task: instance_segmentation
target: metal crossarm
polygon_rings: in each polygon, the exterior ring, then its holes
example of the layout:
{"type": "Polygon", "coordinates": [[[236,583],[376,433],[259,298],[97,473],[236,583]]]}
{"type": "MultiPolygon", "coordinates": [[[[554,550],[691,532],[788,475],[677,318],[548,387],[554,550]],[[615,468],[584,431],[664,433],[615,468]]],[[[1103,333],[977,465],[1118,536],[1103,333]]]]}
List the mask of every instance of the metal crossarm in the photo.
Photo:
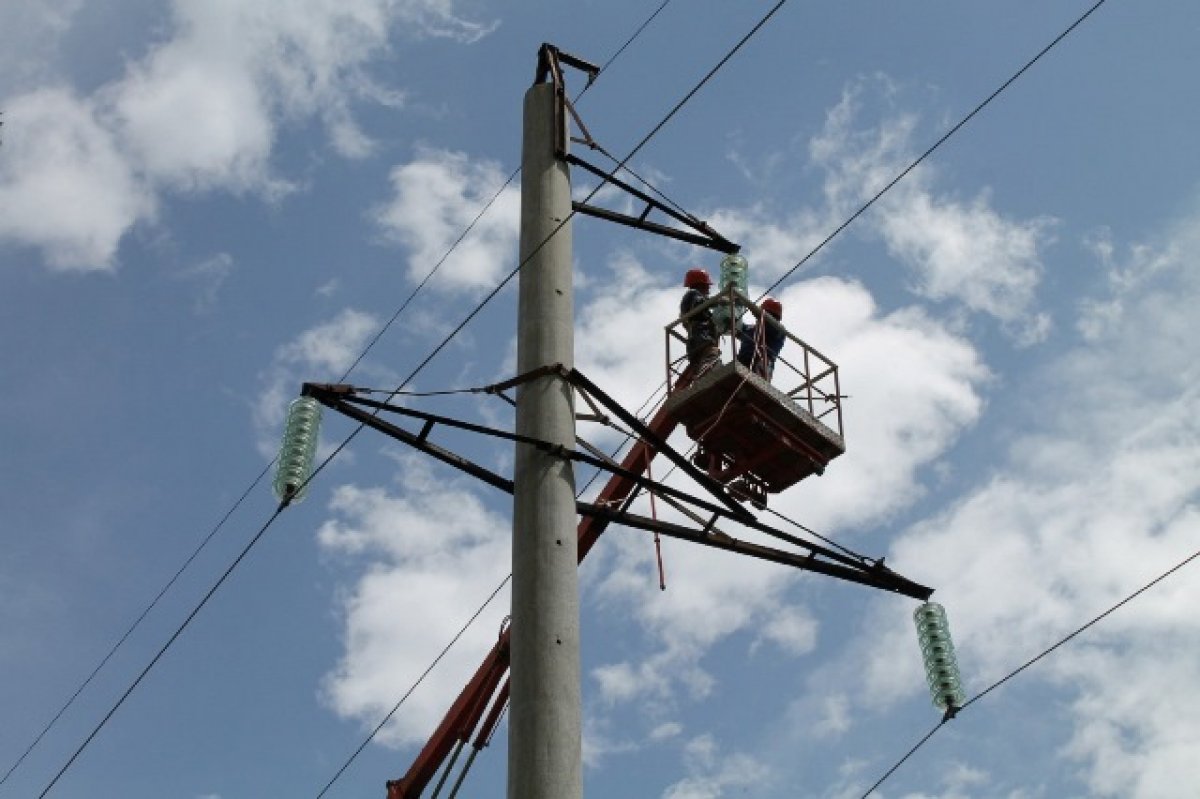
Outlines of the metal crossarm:
{"type": "MultiPolygon", "coordinates": [[[[511,494],[514,488],[511,480],[427,440],[429,432],[438,424],[538,447],[562,457],[581,462],[606,471],[643,489],[711,513],[710,521],[699,531],[680,525],[646,518],[627,512],[636,494],[632,491],[618,509],[577,501],[579,513],[663,534],[861,583],[924,599],[933,592],[896,574],[878,562],[846,555],[765,524],[746,513],[736,513],[603,458],[519,434],[356,396],[352,387],[305,384],[304,393],[315,398],[323,404],[511,494]],[[712,530],[719,518],[729,520],[807,551],[804,556],[741,541],[712,530]],[[364,410],[359,405],[415,418],[424,421],[420,434],[415,434],[364,410]]],[[[585,386],[600,402],[616,412],[627,413],[618,406],[612,407],[607,396],[575,370],[566,370],[567,377],[585,386]]],[[[643,440],[665,452],[668,448],[661,440],[655,446],[653,430],[644,429],[643,440]]],[[[634,416],[631,421],[644,428],[634,416]]]]}
{"type": "Polygon", "coordinates": [[[566,154],[563,159],[573,166],[577,166],[620,189],[647,205],[639,216],[633,216],[579,202],[573,202],[572,207],[577,212],[619,224],[657,234],[728,254],[738,252],[741,245],[731,242],[706,223],[688,214],[682,214],[626,182],[573,154],[566,154]],[[655,209],[694,231],[692,232],[648,221],[647,216],[655,209]]]}
{"type": "Polygon", "coordinates": [[[684,456],[668,444],[666,438],[658,434],[634,415],[624,408],[575,368],[564,371],[565,378],[579,389],[588,393],[594,399],[602,404],[650,445],[654,450],[662,453],[680,469],[732,511],[732,515],[740,521],[753,521],[755,517],[732,498],[721,484],[697,468],[684,456]]]}
{"type": "Polygon", "coordinates": [[[823,560],[818,554],[826,556],[832,554],[825,550],[803,554],[793,553],[740,540],[721,533],[700,531],[678,524],[589,503],[579,502],[578,507],[581,514],[699,544],[813,572],[907,596],[924,601],[932,595],[932,589],[909,580],[879,565],[866,566],[862,564],[848,566],[823,560]]]}

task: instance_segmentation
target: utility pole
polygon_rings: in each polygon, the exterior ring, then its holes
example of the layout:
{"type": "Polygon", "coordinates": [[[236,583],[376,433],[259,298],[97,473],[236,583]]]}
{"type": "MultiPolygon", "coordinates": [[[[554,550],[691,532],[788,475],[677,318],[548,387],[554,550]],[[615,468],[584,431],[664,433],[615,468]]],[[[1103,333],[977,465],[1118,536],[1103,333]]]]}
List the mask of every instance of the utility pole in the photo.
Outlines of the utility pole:
{"type": "MultiPolygon", "coordinates": [[[[450,792],[455,796],[478,752],[487,745],[507,702],[509,709],[508,799],[582,799],[580,619],[577,566],[611,522],[927,601],[933,590],[895,573],[882,562],[845,550],[837,551],[759,522],[720,485],[753,469],[765,490],[782,490],[844,452],[838,368],[825,356],[789,334],[802,353],[802,369],[779,359],[804,382],[786,395],[735,362],[709,370],[698,385],[690,367],[670,380],[680,362],[668,358],[669,396],[646,424],[573,367],[573,282],[570,216],[580,213],[729,254],[740,249],[695,216],[673,209],[569,152],[568,119],[574,119],[587,145],[597,147],[565,93],[561,66],[573,67],[594,80],[600,68],[545,43],[539,53],[537,76],[524,103],[517,376],[489,389],[516,388],[516,432],[499,430],[361,396],[368,392],[349,385],[305,383],[301,394],[514,496],[511,621],[402,778],[387,781],[388,799],[417,799],[440,771],[436,795],[452,773],[458,756],[474,734],[473,750],[450,792]],[[710,437],[706,443],[730,463],[724,475],[703,474],[667,441],[678,424],[691,429],[740,395],[740,411],[757,418],[755,439],[710,437]],[[619,465],[575,449],[574,388],[598,414],[597,402],[630,427],[638,438],[619,465]],[[512,480],[427,439],[436,424],[517,442],[512,480]],[[571,200],[569,167],[579,167],[646,204],[636,217],[571,200]],[[700,529],[632,513],[630,505],[640,489],[659,495],[704,527],[700,529]],[[697,497],[653,480],[648,469],[656,453],[664,453],[712,497],[697,497]],[[577,460],[612,473],[595,502],[576,502],[572,464],[577,460]],[[737,539],[714,527],[718,519],[742,525],[794,545],[788,550],[737,539]],[[380,417],[381,410],[424,422],[418,434],[380,417]],[[646,220],[652,210],[671,218],[678,226],[646,220]],[[833,412],[835,431],[819,419],[833,412]],[[733,387],[719,383],[732,375],[733,387]]],[[[962,697],[941,606],[924,605],[917,619],[935,704],[952,714],[962,697]]],[[[311,476],[318,418],[308,404],[292,406],[276,484],[281,500],[291,497],[311,476]]],[[[733,287],[727,300],[766,313],[733,287]]],[[[684,320],[667,326],[668,346],[673,332],[684,320]]]]}
{"type": "MultiPolygon", "coordinates": [[[[515,445],[512,567],[511,698],[509,722],[508,799],[582,799],[581,747],[580,620],[578,587],[575,486],[571,461],[527,445],[515,445]]],[[[573,367],[573,287],[570,215],[572,210],[568,166],[558,155],[567,145],[566,117],[556,82],[536,82],[527,92],[524,100],[518,339],[518,374],[553,364],[573,367]]],[[[520,385],[516,392],[516,433],[574,449],[575,421],[572,387],[558,374],[548,374],[520,385]]]]}

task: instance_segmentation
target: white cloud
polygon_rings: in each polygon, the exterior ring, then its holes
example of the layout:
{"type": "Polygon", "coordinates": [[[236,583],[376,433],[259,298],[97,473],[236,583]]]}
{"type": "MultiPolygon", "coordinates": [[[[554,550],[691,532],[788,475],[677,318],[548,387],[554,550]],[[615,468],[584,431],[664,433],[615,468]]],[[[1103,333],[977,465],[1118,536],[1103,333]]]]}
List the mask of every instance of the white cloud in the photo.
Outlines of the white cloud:
{"type": "Polygon", "coordinates": [[[221,287],[234,269],[234,259],[227,253],[221,252],[181,272],[183,278],[192,281],[197,287],[196,297],[193,304],[194,311],[199,314],[210,312],[216,304],[221,287]]]}
{"type": "MultiPolygon", "coordinates": [[[[1026,424],[1012,433],[1007,466],[945,512],[915,527],[895,544],[894,557],[915,577],[935,584],[950,614],[970,694],[980,689],[1195,550],[1200,485],[1200,393],[1194,343],[1194,308],[1200,297],[1200,281],[1192,265],[1200,254],[1200,220],[1194,217],[1177,226],[1157,245],[1132,248],[1127,264],[1111,271],[1106,301],[1121,308],[1098,325],[1085,325],[1081,344],[1038,373],[1026,424]]],[[[1190,796],[1200,778],[1193,742],[1200,739],[1200,708],[1193,692],[1174,690],[1200,677],[1200,625],[1189,611],[1200,599],[1196,581],[1182,573],[1148,592],[1042,662],[1020,679],[1051,682],[1069,707],[1074,730],[1063,753],[1081,764],[1094,795],[1161,799],[1190,796]]],[[[884,701],[919,690],[923,681],[906,610],[891,605],[871,631],[864,702],[884,701]]],[[[969,712],[984,713],[1005,694],[996,692],[969,712]]],[[[1085,302],[1081,317],[1087,320],[1094,306],[1085,302]]]]}
{"type": "Polygon", "coordinates": [[[455,0],[410,0],[399,5],[399,14],[402,22],[420,31],[422,35],[437,36],[467,42],[476,41],[494,30],[498,26],[498,22],[481,23],[465,19],[454,10],[458,4],[455,0]]]}
{"type": "MultiPolygon", "coordinates": [[[[979,390],[989,376],[972,346],[914,307],[881,316],[869,293],[859,284],[829,277],[795,284],[784,293],[785,319],[795,332],[840,363],[843,391],[848,393],[846,433],[850,454],[832,464],[826,475],[771,499],[772,506],[826,531],[868,524],[911,504],[922,493],[918,470],[942,454],[983,410],[979,390]]],[[[794,656],[810,651],[816,642],[817,624],[804,607],[787,603],[787,593],[796,576],[784,568],[668,540],[664,544],[668,589],[661,593],[654,575],[653,546],[642,533],[612,531],[605,549],[615,560],[586,584],[609,609],[629,613],[654,643],[652,651],[640,660],[628,659],[599,666],[592,673],[603,699],[611,705],[636,700],[656,711],[678,698],[680,690],[692,697],[705,696],[714,686],[703,665],[704,654],[716,643],[743,629],[759,629],[757,641],[772,640],[794,656]]],[[[577,359],[580,369],[612,395],[641,399],[663,380],[662,326],[676,315],[680,290],[651,277],[634,259],[624,255],[614,260],[607,290],[580,311],[577,329],[577,359]]],[[[677,434],[676,447],[687,448],[687,439],[677,434]]]]}
{"type": "Polygon", "coordinates": [[[290,119],[318,114],[328,123],[334,143],[344,156],[361,156],[371,147],[348,113],[348,101],[369,92],[370,81],[362,72],[364,65],[387,48],[390,27],[398,18],[412,22],[430,3],[389,4],[380,0],[288,0],[276,3],[178,0],[173,4],[173,37],[130,66],[127,76],[107,89],[117,126],[126,139],[132,156],[153,181],[178,189],[221,189],[277,192],[281,186],[270,177],[268,161],[279,125],[290,119]]]}
{"type": "MultiPolygon", "coordinates": [[[[315,116],[325,121],[335,148],[346,157],[360,157],[371,152],[372,142],[355,124],[350,108],[355,100],[402,103],[402,93],[377,86],[364,69],[389,46],[389,33],[399,22],[409,35],[475,40],[492,29],[456,16],[452,0],[284,0],[280,2],[233,0],[176,0],[171,4],[167,36],[143,57],[128,64],[125,74],[81,98],[65,88],[40,88],[6,99],[6,155],[0,175],[0,238],[43,249],[50,267],[78,269],[112,269],[119,240],[137,223],[151,218],[157,201],[166,191],[211,191],[254,192],[272,200],[293,187],[272,173],[270,159],[282,126],[315,116]]],[[[38,16],[43,30],[62,31],[74,7],[60,2],[38,16]]]]}
{"type": "MultiPolygon", "coordinates": [[[[375,211],[375,218],[386,235],[409,249],[408,271],[412,281],[420,281],[440,262],[451,246],[506,181],[507,176],[496,162],[471,160],[465,153],[423,147],[413,161],[393,169],[391,178],[395,196],[375,211]]],[[[491,288],[516,265],[520,207],[519,189],[509,186],[502,191],[492,206],[440,267],[430,286],[436,288],[478,290],[491,288]]]]}
{"type": "MultiPolygon", "coordinates": [[[[370,563],[344,600],[342,610],[346,618],[345,655],[324,683],[324,695],[336,712],[374,727],[509,571],[510,524],[488,511],[470,491],[434,477],[417,457],[405,460],[397,492],[381,487],[342,486],[335,490],[330,508],[334,515],[317,532],[323,550],[330,556],[356,563],[370,563]]],[[[380,735],[384,743],[395,745],[423,741],[448,708],[447,697],[455,697],[498,636],[499,622],[509,607],[507,588],[473,626],[380,735]]]]}
{"type": "Polygon", "coordinates": [[[814,734],[820,737],[831,737],[840,735],[848,731],[851,726],[851,720],[849,714],[849,700],[844,694],[835,694],[821,698],[821,714],[813,725],[812,730],[814,734]]]}
{"type": "MultiPolygon", "coordinates": [[[[955,300],[973,312],[988,314],[1002,322],[1020,344],[1041,341],[1049,332],[1050,319],[1035,309],[1035,294],[1044,268],[1042,257],[1053,222],[1047,217],[1013,221],[994,209],[986,189],[968,201],[935,193],[933,169],[923,164],[894,186],[861,221],[882,238],[890,253],[906,265],[915,279],[912,289],[931,300],[955,300]]],[[[810,142],[810,156],[826,170],[825,193],[831,212],[843,218],[885,186],[915,159],[917,151],[913,143],[918,121],[911,113],[895,116],[874,128],[859,128],[864,94],[872,87],[879,93],[888,94],[894,87],[878,83],[860,83],[845,90],[841,102],[829,111],[823,131],[810,142]]]]}
{"type": "Polygon", "coordinates": [[[75,14],[83,5],[82,0],[6,0],[0,7],[0,98],[45,82],[52,69],[52,61],[57,54],[62,34],[68,30],[75,14]]]}
{"type": "MultiPolygon", "coordinates": [[[[815,648],[817,640],[818,622],[806,608],[781,606],[766,622],[762,629],[760,640],[769,640],[791,655],[796,656],[808,653],[815,648]]],[[[752,647],[752,651],[757,648],[758,641],[752,647]]]]}
{"type": "Polygon", "coordinates": [[[335,317],[299,334],[295,339],[277,348],[271,364],[260,376],[261,387],[253,407],[254,421],[259,438],[258,447],[265,457],[274,457],[288,403],[298,396],[301,384],[306,381],[320,382],[335,381],[348,369],[365,347],[369,339],[380,327],[379,321],[372,315],[352,309],[344,309],[335,317]]]}
{"type": "Polygon", "coordinates": [[[786,513],[793,512],[820,528],[833,529],[874,523],[917,500],[923,491],[916,471],[946,451],[983,412],[982,390],[990,376],[973,345],[915,306],[881,316],[868,290],[859,284],[830,278],[821,278],[792,286],[782,295],[786,320],[794,332],[837,363],[844,400],[847,454],[832,464],[825,475],[782,496],[779,506],[786,513]]]}
{"type": "Polygon", "coordinates": [[[45,88],[8,100],[4,117],[4,157],[0,159],[0,238],[43,249],[48,267],[58,270],[105,271],[113,268],[119,240],[136,221],[153,215],[155,200],[137,178],[110,131],[99,120],[95,105],[63,88],[45,88]]]}
{"type": "Polygon", "coordinates": [[[726,755],[718,750],[717,742],[710,736],[706,735],[689,741],[684,748],[684,762],[691,775],[666,788],[661,799],[720,799],[731,796],[756,795],[769,782],[770,772],[763,764],[745,752],[726,755]]]}
{"type": "Polygon", "coordinates": [[[343,371],[352,363],[362,350],[368,337],[378,329],[379,323],[372,315],[346,308],[334,319],[304,332],[297,339],[280,349],[276,360],[286,363],[299,364],[330,374],[343,371]]]}
{"type": "Polygon", "coordinates": [[[677,722],[666,722],[657,726],[650,731],[649,738],[653,741],[662,741],[677,737],[682,733],[683,729],[682,725],[677,722]]]}
{"type": "MultiPolygon", "coordinates": [[[[1044,270],[1043,252],[1050,243],[1054,221],[1046,216],[1022,220],[1009,218],[994,208],[987,188],[967,200],[937,189],[936,173],[927,163],[906,175],[842,236],[857,231],[881,239],[891,256],[907,268],[913,293],[933,301],[952,301],[972,312],[993,316],[1020,345],[1038,343],[1050,333],[1051,319],[1036,307],[1036,292],[1044,270]]],[[[897,90],[884,77],[849,85],[840,102],[828,111],[823,129],[809,141],[809,161],[824,172],[824,205],[782,213],[761,202],[746,208],[715,208],[704,215],[723,234],[742,245],[757,281],[772,282],[798,265],[817,245],[912,162],[918,153],[914,141],[920,124],[916,114],[895,112],[874,126],[864,123],[868,92],[888,109],[897,90]]]]}
{"type": "Polygon", "coordinates": [[[741,245],[743,254],[749,258],[756,281],[774,280],[793,268],[803,257],[821,242],[837,222],[827,212],[823,215],[808,209],[803,209],[789,216],[781,217],[760,204],[745,209],[719,208],[706,215],[711,225],[723,235],[741,245]]]}

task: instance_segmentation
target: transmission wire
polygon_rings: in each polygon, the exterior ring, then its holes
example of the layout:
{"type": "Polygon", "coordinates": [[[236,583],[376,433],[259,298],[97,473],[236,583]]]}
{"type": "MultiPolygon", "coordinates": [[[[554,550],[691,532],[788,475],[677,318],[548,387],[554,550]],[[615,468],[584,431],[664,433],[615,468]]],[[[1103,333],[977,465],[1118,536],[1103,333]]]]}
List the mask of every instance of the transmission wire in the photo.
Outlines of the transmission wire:
{"type": "MultiPolygon", "coordinates": [[[[1,786],[21,764],[137,628],[150,612],[190,565],[268,472],[275,463],[273,458],[254,479],[216,525],[206,536],[109,651],[0,779],[1,786]]],[[[490,198],[437,262],[381,328],[376,333],[338,380],[344,382],[408,307],[412,301],[499,198],[520,172],[519,165],[490,198]]],[[[595,77],[601,75],[632,43],[672,0],[664,0],[602,66],[595,77]]],[[[574,98],[577,103],[591,86],[594,79],[574,98]]],[[[421,394],[412,391],[412,395],[425,396],[454,392],[428,392],[421,394]]]]}
{"type": "Polygon", "coordinates": [[[321,799],[391,719],[405,702],[478,618],[511,579],[513,574],[509,573],[465,623],[386,715],[353,752],[314,799],[321,799]]]}
{"type": "MultiPolygon", "coordinates": [[[[1022,664],[969,699],[955,713],[961,712],[1032,666],[1130,602],[1200,557],[1200,549],[1187,557],[1119,601],[1022,664]]],[[[865,799],[889,777],[949,719],[945,719],[927,735],[867,791],[860,799],[865,799]]]]}
{"type": "MultiPolygon", "coordinates": [[[[511,572],[492,593],[439,654],[425,671],[418,678],[405,694],[401,697],[390,711],[355,750],[319,793],[315,799],[321,799],[381,730],[394,715],[408,698],[438,664],[472,624],[477,620],[484,610],[512,577],[511,572]]],[[[647,27],[672,0],[664,0],[655,10],[633,33],[601,67],[597,73],[597,77],[604,72],[647,27]]],[[[511,273],[497,288],[483,300],[478,308],[470,314],[464,322],[451,333],[451,338],[468,322],[482,306],[487,304],[497,291],[501,289],[512,278],[511,273]]],[[[415,371],[401,384],[401,388],[409,382],[429,361],[446,342],[442,343],[431,356],[421,363],[415,371]]],[[[576,103],[593,84],[594,80],[589,82],[575,98],[576,103]]],[[[556,234],[561,224],[538,247],[531,255],[536,254],[545,243],[556,234]]],[[[309,478],[310,481],[316,474],[332,458],[328,458],[309,478]]],[[[350,437],[353,438],[362,428],[361,423],[350,437]]],[[[509,183],[521,169],[519,167],[509,179],[509,183]]],[[[529,258],[519,264],[514,272],[518,271],[529,258]]],[[[400,389],[391,392],[392,396],[402,393],[400,389]]],[[[574,212],[563,223],[569,221],[574,212]]],[[[462,393],[460,392],[440,392],[444,393],[462,393]]],[[[343,446],[349,442],[349,437],[343,446]]],[[[472,388],[465,391],[473,391],[472,388]]]]}
{"type": "Polygon", "coordinates": [[[770,286],[760,297],[759,301],[774,290],[785,280],[817,254],[834,238],[871,207],[886,193],[910,173],[954,134],[963,127],[1061,41],[1080,25],[1107,0],[1098,0],[1094,4],[982,101],[964,117],[946,132],[916,159],[890,181],[799,261],[770,286]]]}
{"type": "Polygon", "coordinates": [[[282,503],[268,519],[181,624],[110,709],[40,793],[37,799],[42,799],[53,787],[137,687],[230,575],[262,537],[286,505],[282,503]]]}
{"type": "Polygon", "coordinates": [[[93,680],[185,571],[268,472],[275,462],[273,458],[254,479],[241,495],[150,602],[83,681],[0,779],[0,785],[3,785],[93,680]]]}
{"type": "MultiPolygon", "coordinates": [[[[61,768],[42,792],[39,799],[47,794],[101,730],[198,613],[259,540],[270,526],[289,503],[286,501],[280,505],[175,632],[61,768]]],[[[345,380],[353,370],[408,306],[417,294],[471,230],[520,171],[518,167],[509,177],[416,288],[369,343],[363,351],[343,374],[340,380],[345,380]]],[[[527,261],[533,257],[574,214],[574,211],[560,225],[489,294],[412,372],[392,394],[398,394],[474,317],[511,279],[527,261]]],[[[150,606],[154,605],[205,546],[224,522],[236,509],[267,472],[275,461],[271,462],[251,484],[214,530],[203,541],[150,606]]],[[[339,453],[354,439],[365,426],[361,424],[317,467],[305,482],[304,487],[339,453]]],[[[606,67],[646,28],[647,20],[607,63],[606,67]]],[[[77,692],[76,697],[112,655],[110,653],[77,692]]],[[[665,120],[639,144],[639,149],[665,124],[665,120]]],[[[671,0],[665,0],[648,19],[653,19],[671,0]]],[[[129,633],[137,626],[151,608],[147,608],[131,628],[129,633]]],[[[28,750],[31,750],[54,722],[52,721],[28,750]]],[[[128,636],[129,632],[112,648],[114,653],[128,636]]],[[[11,768],[9,773],[19,765],[20,760],[11,768]]],[[[673,110],[671,115],[681,107],[681,103],[673,110]]],[[[73,695],[67,706],[75,699],[73,695]]],[[[62,710],[55,719],[62,715],[62,710]]]]}
{"type": "MultiPolygon", "coordinates": [[[[66,762],[38,797],[42,799],[74,762],[177,638],[263,535],[288,504],[285,499],[176,631],[66,762]]],[[[735,46],[647,133],[621,162],[609,177],[621,168],[648,144],[653,138],[779,10],[788,0],[779,0],[735,46]]],[[[577,213],[573,210],[494,288],[473,309],[417,366],[397,389],[398,393],[437,356],[449,343],[519,272],[577,213]]],[[[360,423],[321,465],[316,468],[303,485],[307,485],[339,453],[361,432],[365,425],[360,423]]],[[[607,183],[605,178],[582,202],[588,202],[607,183]]]]}

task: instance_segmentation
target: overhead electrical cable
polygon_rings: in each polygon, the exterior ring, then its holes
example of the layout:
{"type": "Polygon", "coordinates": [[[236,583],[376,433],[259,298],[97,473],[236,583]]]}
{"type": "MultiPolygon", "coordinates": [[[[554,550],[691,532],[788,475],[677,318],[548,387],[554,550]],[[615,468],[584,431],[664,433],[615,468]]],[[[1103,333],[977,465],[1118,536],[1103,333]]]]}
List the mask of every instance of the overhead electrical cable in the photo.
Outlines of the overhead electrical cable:
{"type": "Polygon", "coordinates": [[[176,640],[265,533],[286,506],[280,505],[222,574],[151,660],[142,670],[120,697],[39,794],[39,799],[46,796],[53,787],[91,742],[176,640]]]}
{"type": "Polygon", "coordinates": [[[353,752],[316,796],[315,799],[321,799],[400,709],[400,708],[466,632],[477,620],[510,580],[512,576],[511,572],[500,583],[458,631],[408,689],[353,752]]]}
{"type": "Polygon", "coordinates": [[[102,658],[6,772],[0,780],[2,786],[71,706],[97,675],[134,632],[167,592],[171,589],[185,571],[268,472],[276,461],[272,460],[261,471],[171,577],[102,658]]]}
{"type": "MultiPolygon", "coordinates": [[[[68,769],[221,585],[259,540],[285,507],[285,502],[275,511],[176,631],[67,761],[39,796],[44,797],[68,769]]],[[[218,524],[203,540],[174,576],[136,620],[58,713],[5,775],[5,780],[27,756],[141,622],[154,606],[207,545],[215,534],[272,467],[274,460],[255,478],[218,524]]],[[[512,173],[420,283],[343,374],[340,380],[345,380],[407,307],[423,287],[491,207],[519,172],[519,168],[512,173]]],[[[521,268],[523,261],[405,380],[393,394],[398,394],[482,308],[521,268]]],[[[597,77],[632,43],[672,0],[664,0],[602,67],[597,77]]],[[[314,471],[305,482],[309,482],[363,429],[360,424],[314,471]]],[[[535,249],[535,253],[557,232],[557,228],[535,249]]],[[[590,82],[579,95],[576,100],[591,86],[590,82]]]]}
{"type": "MultiPolygon", "coordinates": [[[[1133,600],[1182,569],[1200,556],[1199,549],[1108,608],[1017,667],[966,701],[954,714],[959,714],[992,692],[1046,657],[1133,600]]],[[[947,717],[918,742],[905,756],[888,770],[860,799],[865,799],[875,790],[938,731],[950,719],[947,717]]]]}
{"type": "Polygon", "coordinates": [[[855,212],[778,279],[763,293],[763,297],[775,290],[780,284],[810,260],[847,227],[870,208],[886,193],[910,173],[952,136],[962,128],[1060,42],[1070,34],[1108,0],[1098,0],[1095,3],[983,100],[920,155],[861,206],[855,212]]]}
{"type": "MultiPolygon", "coordinates": [[[[610,175],[614,174],[639,152],[718,71],[762,28],[788,0],[779,0],[768,12],[667,114],[633,149],[610,175]]],[[[476,306],[409,375],[397,389],[397,393],[415,377],[520,271],[576,214],[573,209],[508,275],[479,302],[476,306]]],[[[333,453],[318,466],[304,483],[310,482],[365,426],[360,423],[333,453]]],[[[386,718],[351,757],[351,762],[386,722],[386,718]]],[[[603,186],[603,181],[582,202],[588,202],[603,186]]],[[[468,627],[478,615],[468,622],[468,627]]],[[[349,761],[339,773],[349,766],[349,761]]],[[[328,784],[322,794],[329,788],[328,784]]],[[[653,13],[661,10],[662,6],[653,13]]]]}
{"type": "MultiPolygon", "coordinates": [[[[760,302],[819,252],[892,188],[911,172],[946,141],[973,118],[1055,46],[1083,22],[1107,0],[1098,0],[1070,25],[989,95],[907,167],[860,207],[761,294],[758,300],[760,302]]],[[[643,404],[644,408],[667,385],[664,380],[652,393],[643,404]]],[[[784,517],[789,522],[804,529],[799,523],[784,517]]],[[[649,187],[666,200],[671,201],[653,188],[649,187]]],[[[645,180],[635,175],[640,180],[648,186],[645,180]]]]}
{"type": "MultiPolygon", "coordinates": [[[[198,556],[253,490],[276,462],[272,459],[250,483],[216,525],[185,560],[175,573],[132,623],[124,633],[61,707],[0,779],[0,786],[5,782],[61,718],[101,670],[122,646],[162,598],[198,556]]],[[[382,327],[376,333],[337,381],[344,382],[408,307],[456,249],[474,228],[521,172],[518,166],[484,205],[443,255],[407,297],[382,327]]],[[[624,52],[672,0],[663,0],[658,6],[608,59],[596,74],[598,78],[624,52]]],[[[576,103],[593,86],[594,80],[585,86],[575,98],[576,103]]]]}

